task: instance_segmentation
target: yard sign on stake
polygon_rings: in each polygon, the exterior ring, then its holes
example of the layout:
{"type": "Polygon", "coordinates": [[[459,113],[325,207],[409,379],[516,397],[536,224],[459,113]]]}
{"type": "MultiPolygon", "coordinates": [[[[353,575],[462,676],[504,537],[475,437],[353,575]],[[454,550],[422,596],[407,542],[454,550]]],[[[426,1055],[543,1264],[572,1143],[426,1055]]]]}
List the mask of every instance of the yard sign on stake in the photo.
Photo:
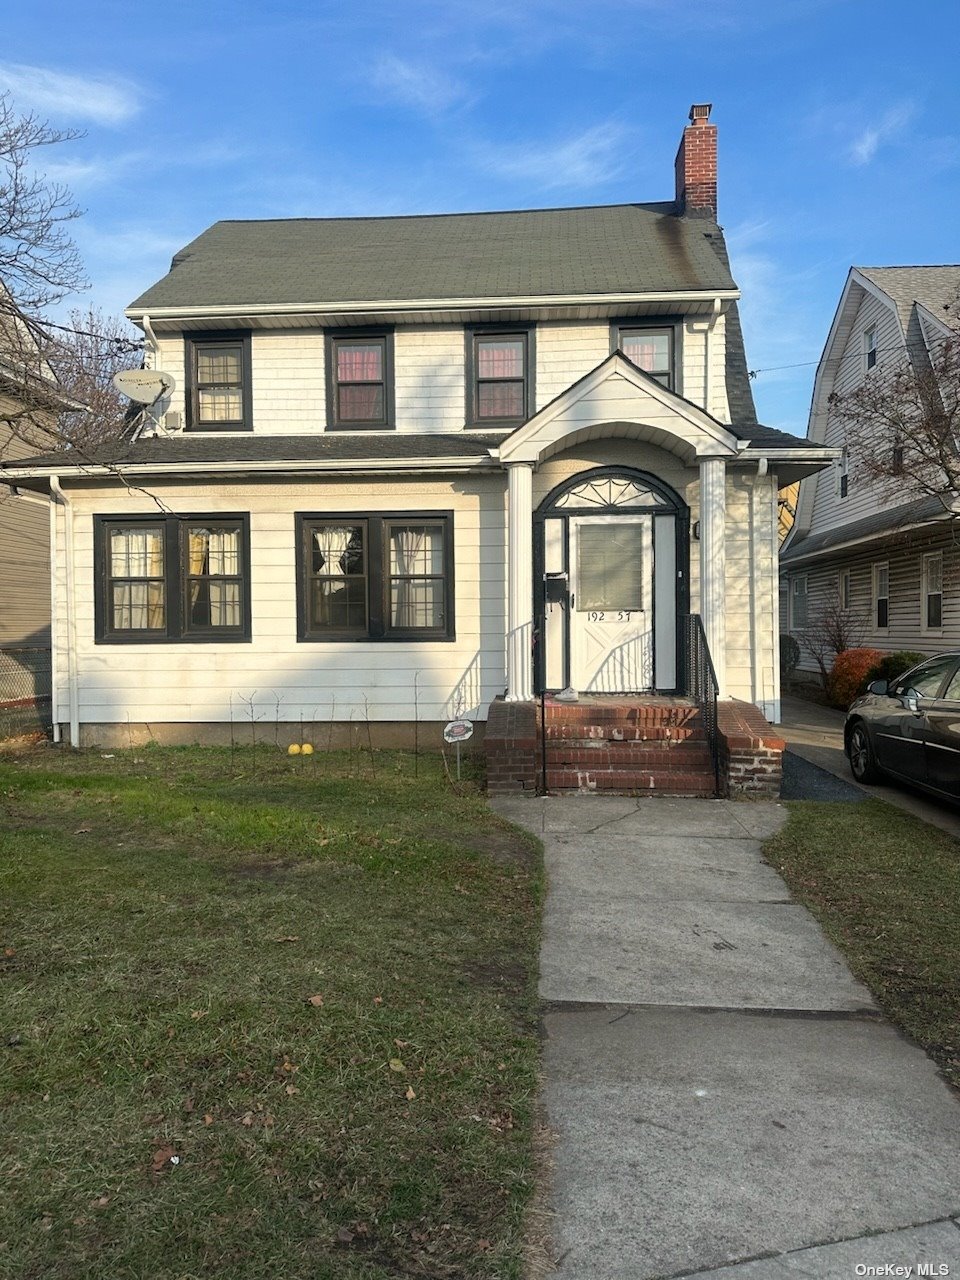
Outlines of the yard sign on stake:
{"type": "Polygon", "coordinates": [[[448,743],[456,744],[457,781],[461,781],[461,743],[472,738],[473,728],[472,722],[462,719],[458,719],[450,722],[446,725],[443,732],[444,740],[448,743]]]}

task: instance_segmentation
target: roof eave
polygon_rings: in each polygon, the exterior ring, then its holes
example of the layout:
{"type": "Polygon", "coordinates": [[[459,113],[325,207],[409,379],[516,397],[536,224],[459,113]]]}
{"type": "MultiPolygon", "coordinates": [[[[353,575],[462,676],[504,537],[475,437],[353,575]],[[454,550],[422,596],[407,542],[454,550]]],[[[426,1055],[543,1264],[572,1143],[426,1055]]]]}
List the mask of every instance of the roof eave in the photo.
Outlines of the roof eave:
{"type": "Polygon", "coordinates": [[[148,315],[153,322],[183,319],[225,319],[242,316],[278,317],[304,315],[333,316],[375,312],[385,312],[416,315],[432,312],[471,311],[487,309],[587,306],[626,306],[659,303],[675,306],[718,299],[722,302],[736,301],[741,296],[738,288],[714,288],[665,291],[497,296],[445,298],[347,300],[334,302],[258,303],[187,306],[153,306],[148,303],[130,305],[123,314],[134,323],[148,315]]]}

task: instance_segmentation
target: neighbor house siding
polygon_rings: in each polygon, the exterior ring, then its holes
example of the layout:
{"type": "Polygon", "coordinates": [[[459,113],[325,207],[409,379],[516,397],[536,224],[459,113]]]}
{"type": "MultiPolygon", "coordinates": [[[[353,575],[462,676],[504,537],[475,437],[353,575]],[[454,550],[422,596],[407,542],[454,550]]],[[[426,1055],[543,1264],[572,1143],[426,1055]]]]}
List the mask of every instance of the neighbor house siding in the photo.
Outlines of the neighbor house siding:
{"type": "MultiPolygon", "coordinates": [[[[865,293],[842,351],[833,387],[836,395],[846,395],[860,385],[864,376],[881,377],[884,366],[896,362],[905,352],[900,325],[893,308],[869,293],[865,293]],[[876,325],[878,354],[876,367],[869,375],[865,375],[862,355],[865,331],[872,325],[876,325]]],[[[840,497],[837,484],[838,471],[832,468],[821,472],[807,482],[815,485],[811,529],[818,532],[869,516],[880,507],[889,505],[889,498],[866,478],[855,457],[851,457],[847,497],[840,497]]],[[[823,443],[828,446],[843,448],[845,441],[845,429],[831,409],[823,443]]]]}
{"type": "MultiPolygon", "coordinates": [[[[904,533],[896,544],[838,554],[826,565],[783,569],[787,587],[794,576],[805,573],[808,578],[808,614],[812,622],[824,604],[833,599],[838,588],[840,571],[849,569],[851,577],[851,610],[862,622],[862,645],[886,651],[906,650],[929,654],[960,646],[960,551],[949,529],[942,526],[904,533]],[[943,554],[943,627],[929,632],[922,625],[923,596],[921,575],[924,555],[936,552],[943,554]],[[873,565],[887,562],[890,576],[889,627],[883,631],[876,628],[873,604],[873,565]]],[[[800,670],[816,670],[816,665],[808,653],[801,656],[800,670]]],[[[781,615],[782,630],[790,630],[786,607],[781,615]]]]}
{"type": "MultiPolygon", "coordinates": [[[[49,512],[35,501],[14,497],[8,486],[0,485],[0,646],[49,645],[50,611],[49,560],[49,512]]],[[[0,423],[0,458],[8,460],[36,453],[36,447],[13,437],[9,425],[0,423]]],[[[0,402],[0,413],[10,410],[0,402]]]]}

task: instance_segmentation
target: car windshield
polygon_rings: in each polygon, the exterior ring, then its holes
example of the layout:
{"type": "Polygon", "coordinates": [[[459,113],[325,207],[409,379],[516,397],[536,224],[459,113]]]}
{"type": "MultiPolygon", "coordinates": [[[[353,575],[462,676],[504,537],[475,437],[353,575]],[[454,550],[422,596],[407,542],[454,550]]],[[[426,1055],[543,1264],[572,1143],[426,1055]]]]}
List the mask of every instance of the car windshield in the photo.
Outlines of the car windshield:
{"type": "Polygon", "coordinates": [[[904,693],[915,690],[920,696],[930,698],[936,696],[945,677],[956,663],[956,655],[949,655],[936,658],[918,667],[899,680],[894,688],[897,693],[904,693]]]}

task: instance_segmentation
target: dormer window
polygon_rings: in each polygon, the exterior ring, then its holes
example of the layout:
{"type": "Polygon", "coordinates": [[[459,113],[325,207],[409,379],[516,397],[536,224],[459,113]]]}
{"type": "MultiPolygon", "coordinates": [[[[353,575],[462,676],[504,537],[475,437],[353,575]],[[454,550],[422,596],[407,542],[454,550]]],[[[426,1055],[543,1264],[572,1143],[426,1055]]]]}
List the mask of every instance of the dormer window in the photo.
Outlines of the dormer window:
{"type": "Polygon", "coordinates": [[[476,329],[467,330],[466,364],[467,368],[467,423],[476,426],[514,426],[523,422],[535,412],[533,369],[533,332],[530,328],[476,329]]]}
{"type": "Polygon", "coordinates": [[[863,342],[864,369],[867,373],[876,366],[877,360],[877,330],[876,325],[871,325],[864,331],[863,342]]]}
{"type": "Polygon", "coordinates": [[[619,325],[614,327],[612,338],[615,349],[619,349],[631,362],[669,389],[676,390],[674,354],[674,327],[648,327],[619,325]]]}
{"type": "Polygon", "coordinates": [[[393,391],[393,336],[391,332],[353,332],[327,335],[327,392],[328,426],[345,430],[393,428],[394,422],[393,391]]]}
{"type": "Polygon", "coordinates": [[[186,400],[187,429],[197,431],[252,431],[250,333],[232,332],[206,335],[202,338],[186,338],[185,363],[188,384],[186,400]]]}

